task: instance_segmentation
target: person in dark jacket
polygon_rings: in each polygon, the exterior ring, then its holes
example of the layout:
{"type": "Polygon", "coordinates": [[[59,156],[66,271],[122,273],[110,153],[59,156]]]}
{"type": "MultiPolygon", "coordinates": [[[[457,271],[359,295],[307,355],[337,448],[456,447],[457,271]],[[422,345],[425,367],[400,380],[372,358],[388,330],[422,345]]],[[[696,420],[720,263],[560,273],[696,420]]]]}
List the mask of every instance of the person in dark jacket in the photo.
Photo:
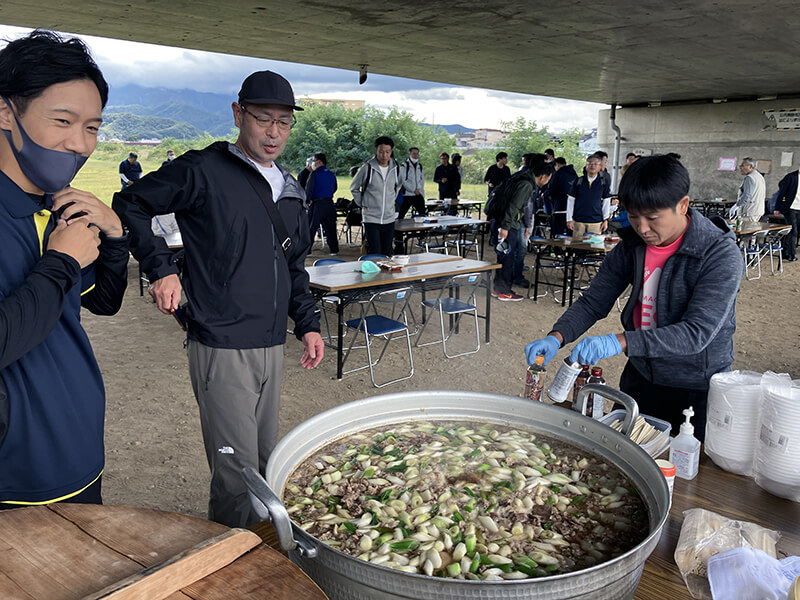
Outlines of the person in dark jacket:
{"type": "Polygon", "coordinates": [[[122,190],[131,185],[136,181],[142,177],[142,169],[141,165],[138,161],[138,155],[134,152],[130,152],[129,157],[121,162],[119,166],[119,175],[121,182],[122,190]]]}
{"type": "Polygon", "coordinates": [[[787,223],[792,227],[790,234],[786,236],[783,246],[783,258],[788,261],[793,262],[797,260],[796,252],[796,248],[798,241],[798,229],[800,226],[800,198],[797,197],[798,185],[798,180],[800,175],[800,171],[793,171],[783,177],[779,183],[779,189],[776,198],[776,202],[774,206],[774,215],[784,215],[787,223]]]}
{"type": "Polygon", "coordinates": [[[567,221],[566,217],[567,209],[567,200],[577,179],[577,175],[572,164],[568,165],[563,157],[559,157],[555,159],[555,167],[556,171],[551,180],[547,190],[548,200],[547,204],[551,212],[551,236],[567,234],[567,221]]]}
{"type": "Polygon", "coordinates": [[[8,43],[0,53],[0,184],[0,509],[57,502],[102,503],[101,478],[104,467],[104,441],[105,394],[102,377],[88,338],[81,325],[81,307],[99,315],[113,315],[119,310],[127,283],[128,242],[117,214],[91,193],[69,186],[72,179],[94,150],[109,87],[85,45],[78,39],[65,40],[50,32],[37,30],[28,36],[8,43]]]}
{"type": "Polygon", "coordinates": [[[496,155],[496,164],[492,165],[487,169],[484,180],[487,185],[487,192],[490,197],[494,188],[504,180],[511,176],[510,168],[507,166],[508,156],[506,152],[501,152],[496,155]]]}
{"type": "Polygon", "coordinates": [[[322,225],[325,237],[329,246],[330,254],[335,255],[339,253],[339,248],[336,227],[336,212],[333,201],[333,196],[338,188],[338,184],[334,173],[327,169],[327,159],[325,153],[315,153],[313,165],[314,169],[305,187],[306,195],[306,202],[309,207],[308,216],[310,223],[310,236],[313,242],[318,228],[322,225]]]}
{"type": "Polygon", "coordinates": [[[434,176],[434,182],[438,184],[439,188],[439,200],[452,199],[457,199],[461,186],[461,179],[457,167],[450,163],[449,153],[443,152],[440,155],[441,164],[435,169],[434,176]]]}
{"type": "Polygon", "coordinates": [[[257,71],[246,78],[231,110],[240,135],[234,145],[224,141],[181,155],[170,168],[150,173],[132,187],[114,195],[113,206],[129,228],[132,252],[152,281],[151,292],[161,312],[168,314],[178,309],[182,290],[189,303],[182,309],[187,323],[187,346],[190,374],[199,409],[208,462],[212,473],[208,518],[230,526],[246,526],[256,520],[240,472],[248,465],[262,472],[277,441],[281,374],[288,316],[294,320],[294,334],[304,345],[303,368],[317,367],[323,355],[323,344],[304,261],[311,245],[308,221],[303,205],[304,192],[295,179],[275,161],[284,149],[294,123],[293,110],[298,110],[289,81],[270,71],[257,71]],[[165,241],[153,235],[149,225],[153,215],[174,212],[186,250],[182,281],[165,241]]]}
{"type": "Polygon", "coordinates": [[[630,298],[621,315],[623,333],[585,337],[573,349],[568,360],[590,365],[623,352],[629,357],[618,386],[637,401],[641,412],[668,421],[676,431],[684,419],[682,411],[689,406],[695,407],[695,436],[702,440],[705,431],[707,396],[711,375],[730,369],[734,357],[735,305],[743,270],[743,264],[734,234],[721,219],[709,220],[689,206],[689,174],[679,160],[668,156],[656,155],[639,159],[628,170],[619,188],[620,202],[627,211],[632,226],[620,231],[621,242],[608,255],[591,285],[555,324],[547,337],[533,342],[526,347],[526,355],[531,364],[540,353],[548,363],[564,344],[574,341],[599,320],[605,317],[628,286],[632,286],[630,298]]]}

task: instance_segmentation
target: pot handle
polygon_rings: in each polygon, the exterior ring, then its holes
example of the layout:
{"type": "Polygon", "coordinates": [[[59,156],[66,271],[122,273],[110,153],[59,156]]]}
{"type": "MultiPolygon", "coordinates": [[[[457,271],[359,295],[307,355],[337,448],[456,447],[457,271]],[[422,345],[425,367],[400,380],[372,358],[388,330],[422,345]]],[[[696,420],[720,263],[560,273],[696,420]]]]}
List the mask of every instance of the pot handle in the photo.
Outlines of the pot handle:
{"type": "Polygon", "coordinates": [[[624,407],[626,413],[623,423],[621,432],[629,438],[635,423],[639,416],[639,409],[635,399],[621,391],[602,384],[592,383],[583,386],[579,392],[577,402],[578,404],[577,409],[581,414],[585,414],[588,398],[591,393],[597,393],[606,398],[616,401],[624,407]]]}
{"type": "Polygon", "coordinates": [[[269,521],[275,528],[281,548],[288,552],[297,549],[301,555],[311,558],[315,558],[317,554],[317,549],[303,541],[294,539],[290,517],[284,506],[276,494],[272,491],[264,478],[253,467],[244,467],[242,471],[242,477],[248,489],[252,506],[260,519],[269,521]]]}

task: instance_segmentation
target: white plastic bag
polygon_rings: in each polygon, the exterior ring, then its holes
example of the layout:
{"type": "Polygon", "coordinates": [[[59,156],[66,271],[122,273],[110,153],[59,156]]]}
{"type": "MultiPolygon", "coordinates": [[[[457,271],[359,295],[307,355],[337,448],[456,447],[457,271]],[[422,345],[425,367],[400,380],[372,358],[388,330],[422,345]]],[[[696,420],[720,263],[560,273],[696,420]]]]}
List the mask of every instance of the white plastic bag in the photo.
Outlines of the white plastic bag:
{"type": "Polygon", "coordinates": [[[707,574],[707,562],[713,556],[734,548],[752,548],[762,550],[771,558],[776,558],[776,545],[781,533],[760,526],[754,523],[728,519],[716,513],[702,509],[691,509],[684,512],[684,520],[674,555],[674,559],[693,598],[712,600],[707,574]]]}
{"type": "Polygon", "coordinates": [[[793,581],[800,573],[800,557],[792,556],[779,561],[760,550],[749,548],[737,548],[712,556],[708,561],[708,577],[713,600],[751,600],[755,598],[759,600],[786,600],[793,581]]]}

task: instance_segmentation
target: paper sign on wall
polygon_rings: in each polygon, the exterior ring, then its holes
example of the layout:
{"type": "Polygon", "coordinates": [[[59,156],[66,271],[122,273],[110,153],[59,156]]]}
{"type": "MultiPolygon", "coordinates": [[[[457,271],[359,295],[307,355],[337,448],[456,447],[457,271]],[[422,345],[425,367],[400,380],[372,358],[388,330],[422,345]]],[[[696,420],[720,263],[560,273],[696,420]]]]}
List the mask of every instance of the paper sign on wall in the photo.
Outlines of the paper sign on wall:
{"type": "Polygon", "coordinates": [[[735,171],[737,167],[737,158],[727,158],[719,157],[719,163],[718,170],[723,171],[735,171]]]}
{"type": "Polygon", "coordinates": [[[793,160],[793,152],[781,152],[781,156],[780,167],[791,167],[793,160]]]}

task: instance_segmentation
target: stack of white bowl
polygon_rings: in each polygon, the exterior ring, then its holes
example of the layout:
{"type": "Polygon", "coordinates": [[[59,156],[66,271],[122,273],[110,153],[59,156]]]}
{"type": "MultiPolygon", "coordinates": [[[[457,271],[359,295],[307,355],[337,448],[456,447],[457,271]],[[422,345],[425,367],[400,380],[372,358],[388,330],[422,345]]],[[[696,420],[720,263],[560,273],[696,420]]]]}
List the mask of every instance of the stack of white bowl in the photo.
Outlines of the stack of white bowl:
{"type": "Polygon", "coordinates": [[[800,502],[800,381],[791,381],[787,375],[779,376],[768,372],[764,377],[762,388],[763,402],[760,430],[755,464],[756,468],[755,480],[758,485],[772,494],[800,502]]]}
{"type": "Polygon", "coordinates": [[[721,468],[727,471],[747,476],[752,476],[760,429],[759,427],[761,410],[761,384],[762,374],[749,371],[733,371],[714,374],[710,381],[705,438],[705,453],[721,468]]]}

